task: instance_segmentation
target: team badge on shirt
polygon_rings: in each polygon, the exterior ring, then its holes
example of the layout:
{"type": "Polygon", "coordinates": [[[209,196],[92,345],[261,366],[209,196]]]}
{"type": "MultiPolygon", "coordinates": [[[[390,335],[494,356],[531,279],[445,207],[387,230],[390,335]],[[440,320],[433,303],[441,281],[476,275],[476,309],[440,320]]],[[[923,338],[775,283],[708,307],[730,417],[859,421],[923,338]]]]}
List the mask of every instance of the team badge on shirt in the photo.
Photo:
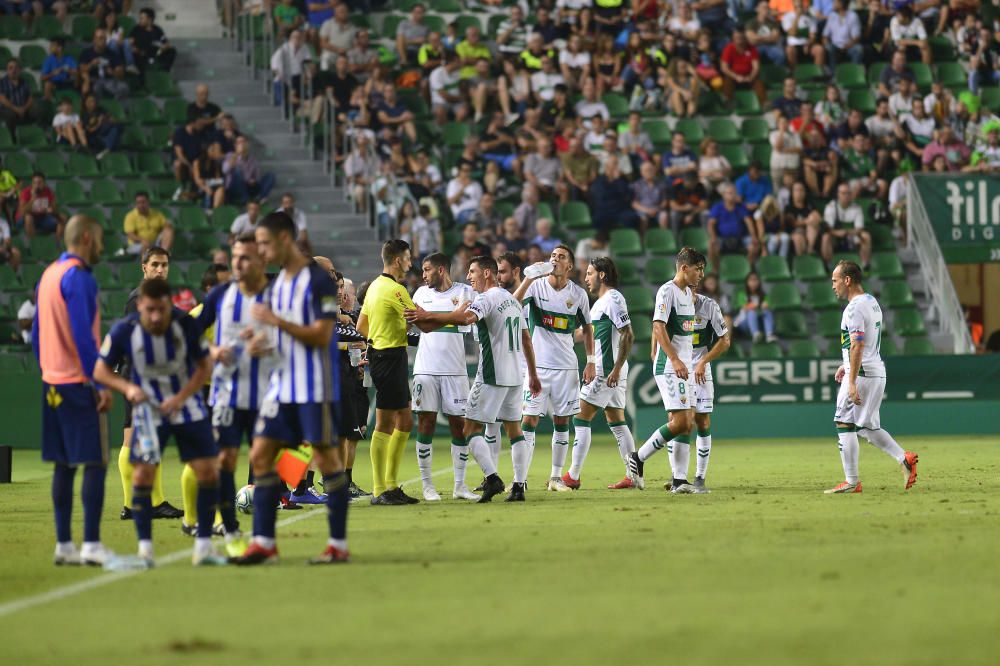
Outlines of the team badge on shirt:
{"type": "Polygon", "coordinates": [[[573,302],[571,299],[567,299],[566,304],[567,309],[572,308],[573,306],[573,302]]]}
{"type": "Polygon", "coordinates": [[[457,296],[453,297],[452,297],[451,301],[453,305],[457,307],[459,302],[459,300],[457,296]]]}

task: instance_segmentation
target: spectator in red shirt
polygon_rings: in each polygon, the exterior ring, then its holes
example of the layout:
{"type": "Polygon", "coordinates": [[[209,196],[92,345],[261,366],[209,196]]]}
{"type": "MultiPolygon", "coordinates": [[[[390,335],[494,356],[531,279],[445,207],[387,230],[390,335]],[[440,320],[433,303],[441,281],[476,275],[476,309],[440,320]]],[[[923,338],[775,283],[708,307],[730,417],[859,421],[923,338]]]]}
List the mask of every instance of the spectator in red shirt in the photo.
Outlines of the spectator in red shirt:
{"type": "Polygon", "coordinates": [[[54,233],[58,239],[62,237],[65,219],[56,208],[56,198],[54,192],[47,186],[44,175],[36,171],[32,176],[31,185],[20,191],[17,218],[17,224],[23,224],[26,236],[30,239],[34,237],[36,232],[49,233],[54,233]]]}
{"type": "Polygon", "coordinates": [[[816,119],[813,105],[808,102],[803,102],[800,106],[800,115],[790,121],[789,128],[794,132],[804,136],[813,130],[817,131],[825,136],[825,127],[816,119]]]}
{"type": "Polygon", "coordinates": [[[735,29],[733,33],[733,39],[723,50],[721,56],[721,67],[724,79],[723,92],[727,100],[731,100],[736,89],[752,89],[763,106],[766,100],[766,89],[760,78],[760,58],[756,47],[749,44],[742,29],[735,29]]]}

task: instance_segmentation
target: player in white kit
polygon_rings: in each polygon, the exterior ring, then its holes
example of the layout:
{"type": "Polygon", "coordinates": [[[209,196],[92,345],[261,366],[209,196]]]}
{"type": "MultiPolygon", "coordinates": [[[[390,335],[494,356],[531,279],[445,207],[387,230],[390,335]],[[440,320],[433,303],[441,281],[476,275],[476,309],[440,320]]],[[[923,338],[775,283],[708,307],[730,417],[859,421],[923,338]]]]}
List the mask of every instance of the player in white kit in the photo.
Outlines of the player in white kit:
{"type": "MultiPolygon", "coordinates": [[[[468,451],[464,435],[464,414],[469,391],[469,382],[465,359],[465,334],[470,332],[470,326],[448,325],[421,335],[413,369],[413,408],[417,415],[417,440],[416,449],[424,499],[428,501],[440,501],[441,497],[435,488],[432,479],[432,443],[438,413],[444,414],[448,420],[451,433],[451,453],[454,474],[453,499],[479,500],[479,496],[468,489],[465,480],[468,451]]],[[[425,285],[417,289],[412,298],[414,304],[429,312],[450,313],[463,303],[471,302],[476,294],[468,285],[452,282],[449,273],[450,259],[441,253],[432,253],[422,261],[422,272],[425,285]]]]}
{"type": "Polygon", "coordinates": [[[727,352],[730,346],[730,333],[718,303],[694,290],[695,311],[694,332],[692,337],[694,373],[694,382],[690,384],[694,403],[694,420],[697,433],[696,446],[696,474],[693,486],[696,493],[708,493],[705,482],[712,445],[711,428],[711,416],[714,406],[714,385],[712,375],[711,362],[727,352]]]}
{"type": "Polygon", "coordinates": [[[587,359],[584,371],[584,384],[593,381],[595,374],[594,340],[588,296],[583,288],[568,279],[576,261],[572,251],[566,245],[557,245],[550,254],[551,272],[547,277],[536,279],[527,274],[513,297],[528,307],[528,319],[542,391],[533,397],[525,386],[523,427],[529,450],[533,450],[535,430],[541,415],[548,413],[552,416],[554,432],[552,438],[552,465],[547,488],[554,491],[570,491],[561,478],[569,443],[569,420],[579,412],[580,375],[577,358],[574,349],[574,331],[582,326],[587,359]]]}
{"type": "MultiPolygon", "coordinates": [[[[469,283],[478,295],[471,305],[464,304],[451,313],[431,313],[419,307],[405,312],[407,320],[426,332],[445,325],[476,325],[480,349],[480,356],[476,377],[469,395],[464,429],[469,449],[483,470],[486,480],[479,503],[489,502],[506,488],[493,463],[493,457],[483,435],[484,424],[502,420],[511,441],[512,455],[516,461],[526,459],[527,447],[521,429],[521,388],[523,381],[518,351],[521,343],[522,310],[519,302],[497,284],[498,263],[489,256],[477,256],[471,260],[468,276],[469,283]]],[[[514,489],[507,501],[523,501],[523,479],[515,478],[514,489]]],[[[529,374],[535,374],[535,368],[529,363],[529,374]]]]}
{"type": "Polygon", "coordinates": [[[898,462],[902,468],[906,490],[916,482],[918,457],[916,453],[904,450],[880,424],[879,410],[884,394],[886,379],[885,366],[880,356],[880,343],[883,323],[882,312],[875,298],[864,290],[861,268],[854,262],[840,261],[834,270],[832,276],[832,287],[838,298],[849,301],[841,321],[841,341],[843,364],[836,372],[835,379],[841,383],[837,398],[834,420],[838,433],[840,452],[845,475],[845,481],[824,492],[828,494],[861,493],[862,487],[858,474],[859,434],[898,462]]]}
{"type": "MultiPolygon", "coordinates": [[[[603,409],[607,423],[617,442],[620,454],[627,467],[627,458],[635,451],[634,441],[626,421],[624,412],[627,389],[628,365],[627,360],[634,341],[628,310],[624,298],[617,289],[619,279],[616,265],[609,257],[599,257],[591,260],[585,275],[585,283],[590,293],[599,297],[591,308],[595,342],[595,378],[583,384],[580,394],[580,412],[574,419],[575,437],[570,468],[562,477],[564,484],[571,489],[578,489],[583,466],[591,444],[591,421],[599,409],[603,409]]],[[[633,487],[627,475],[624,480],[607,487],[611,488],[624,488],[633,487]]]]}
{"type": "Polygon", "coordinates": [[[687,482],[687,471],[690,453],[690,435],[693,425],[694,396],[691,387],[693,376],[693,339],[695,312],[692,289],[703,279],[706,257],[691,247],[684,247],[677,253],[675,277],[660,287],[657,293],[653,315],[654,361],[654,376],[668,415],[668,422],[653,433],[640,449],[629,457],[629,476],[639,489],[644,489],[643,466],[645,461],[664,447],[668,449],[672,471],[671,492],[681,494],[697,492],[695,487],[687,482]]]}

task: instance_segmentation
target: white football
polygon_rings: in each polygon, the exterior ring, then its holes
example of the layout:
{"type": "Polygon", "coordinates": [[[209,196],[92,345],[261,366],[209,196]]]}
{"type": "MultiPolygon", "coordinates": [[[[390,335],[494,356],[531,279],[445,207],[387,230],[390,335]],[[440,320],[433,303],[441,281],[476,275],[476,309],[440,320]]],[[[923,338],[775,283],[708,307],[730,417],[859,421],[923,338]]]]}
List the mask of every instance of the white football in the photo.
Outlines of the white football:
{"type": "Polygon", "coordinates": [[[246,485],[237,492],[235,500],[235,507],[240,513],[247,514],[251,514],[253,510],[254,486],[252,485],[246,485]]]}

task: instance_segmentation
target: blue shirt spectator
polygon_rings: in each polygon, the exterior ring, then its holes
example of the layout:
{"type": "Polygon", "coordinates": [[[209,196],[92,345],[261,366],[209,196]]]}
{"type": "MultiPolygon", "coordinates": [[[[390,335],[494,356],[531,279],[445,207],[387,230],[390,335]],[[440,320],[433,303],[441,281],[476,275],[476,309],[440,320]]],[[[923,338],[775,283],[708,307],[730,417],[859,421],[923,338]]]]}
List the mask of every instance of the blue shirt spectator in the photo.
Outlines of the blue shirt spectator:
{"type": "Polygon", "coordinates": [[[773,188],[770,179],[761,172],[760,165],[755,162],[750,167],[747,173],[738,178],[735,182],[736,191],[743,205],[750,211],[754,211],[766,196],[773,193],[773,188]]]}
{"type": "Polygon", "coordinates": [[[675,131],[672,136],[670,149],[664,152],[661,161],[665,175],[671,179],[681,178],[687,172],[697,172],[698,166],[698,159],[687,146],[683,134],[675,131]]]}
{"type": "Polygon", "coordinates": [[[73,75],[77,71],[78,67],[77,61],[71,56],[63,53],[61,44],[53,40],[52,47],[52,51],[44,60],[41,72],[43,80],[51,83],[57,86],[62,86],[73,83],[73,75]]]}
{"type": "Polygon", "coordinates": [[[732,208],[727,207],[725,201],[720,201],[713,206],[709,213],[710,222],[716,220],[715,230],[717,235],[722,238],[741,238],[749,233],[746,221],[750,216],[749,212],[741,203],[735,202],[732,208]]]}

